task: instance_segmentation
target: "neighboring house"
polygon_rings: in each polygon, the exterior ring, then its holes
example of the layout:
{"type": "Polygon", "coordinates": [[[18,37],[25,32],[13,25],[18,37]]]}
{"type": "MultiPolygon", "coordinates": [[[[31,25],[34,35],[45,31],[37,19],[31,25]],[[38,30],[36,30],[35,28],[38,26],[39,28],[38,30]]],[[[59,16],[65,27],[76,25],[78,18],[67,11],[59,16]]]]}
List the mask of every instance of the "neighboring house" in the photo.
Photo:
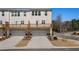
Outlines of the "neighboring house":
{"type": "Polygon", "coordinates": [[[52,25],[51,27],[52,23],[52,13],[51,9],[47,8],[27,8],[29,9],[25,8],[1,8],[0,11],[0,35],[1,35],[5,32],[6,32],[8,36],[9,33],[12,33],[12,35],[25,35],[26,32],[29,31],[33,34],[32,35],[36,36],[40,35],[42,35],[40,36],[45,35],[49,32],[51,35],[52,33],[52,25]]]}

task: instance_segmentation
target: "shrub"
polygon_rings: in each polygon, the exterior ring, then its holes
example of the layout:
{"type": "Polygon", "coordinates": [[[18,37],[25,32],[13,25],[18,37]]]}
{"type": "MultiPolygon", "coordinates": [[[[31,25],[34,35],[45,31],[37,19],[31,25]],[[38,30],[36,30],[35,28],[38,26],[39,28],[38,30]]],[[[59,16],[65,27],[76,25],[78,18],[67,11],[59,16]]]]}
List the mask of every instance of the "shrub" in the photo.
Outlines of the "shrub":
{"type": "MultiPolygon", "coordinates": [[[[50,34],[51,33],[47,33],[48,37],[50,34]]],[[[52,32],[52,37],[54,35],[52,32]]]]}
{"type": "Polygon", "coordinates": [[[53,37],[54,41],[55,40],[59,39],[57,37],[53,37]]]}
{"type": "Polygon", "coordinates": [[[54,35],[52,32],[52,37],[54,35]]]}
{"type": "Polygon", "coordinates": [[[79,35],[79,33],[76,34],[79,35]]]}
{"type": "Polygon", "coordinates": [[[10,36],[13,34],[9,33],[10,36]]]}
{"type": "Polygon", "coordinates": [[[76,35],[76,31],[75,33],[74,31],[72,35],[76,35]]]}
{"type": "Polygon", "coordinates": [[[6,36],[4,32],[3,35],[4,36],[6,36]]]}
{"type": "Polygon", "coordinates": [[[27,35],[27,33],[24,34],[27,35]]]}
{"type": "Polygon", "coordinates": [[[32,36],[32,33],[29,34],[32,36]]]}
{"type": "Polygon", "coordinates": [[[50,35],[50,33],[47,33],[47,35],[50,35]]]}

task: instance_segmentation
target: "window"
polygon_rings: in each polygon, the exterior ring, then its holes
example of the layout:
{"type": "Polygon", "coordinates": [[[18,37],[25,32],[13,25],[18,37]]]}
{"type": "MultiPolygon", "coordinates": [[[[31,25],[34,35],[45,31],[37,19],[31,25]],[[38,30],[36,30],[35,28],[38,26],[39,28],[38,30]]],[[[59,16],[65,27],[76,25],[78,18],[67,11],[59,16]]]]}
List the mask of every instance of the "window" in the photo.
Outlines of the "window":
{"type": "Polygon", "coordinates": [[[20,16],[20,12],[17,12],[18,16],[20,16]]]}
{"type": "Polygon", "coordinates": [[[37,11],[35,11],[35,15],[37,16],[37,11]]]}
{"type": "Polygon", "coordinates": [[[4,16],[4,11],[2,11],[2,16],[4,16]]]}
{"type": "Polygon", "coordinates": [[[21,21],[21,24],[24,24],[24,21],[21,21]]]}
{"type": "Polygon", "coordinates": [[[32,16],[34,16],[34,11],[32,11],[32,16]]]}
{"type": "Polygon", "coordinates": [[[15,11],[14,15],[17,16],[17,13],[15,11]]]}
{"type": "Polygon", "coordinates": [[[36,21],[36,25],[38,25],[38,21],[36,21]]]}
{"type": "Polygon", "coordinates": [[[15,13],[11,12],[11,16],[14,16],[14,14],[15,13]]]}
{"type": "Polygon", "coordinates": [[[2,24],[2,21],[0,21],[0,24],[2,24]]]}
{"type": "Polygon", "coordinates": [[[20,16],[20,12],[11,12],[11,16],[20,16]]]}
{"type": "Polygon", "coordinates": [[[47,16],[47,11],[45,11],[45,16],[47,16]]]}
{"type": "Polygon", "coordinates": [[[32,11],[32,16],[40,16],[41,15],[41,11],[39,11],[35,10],[37,11],[32,11]]]}
{"type": "Polygon", "coordinates": [[[45,20],[42,20],[42,24],[45,24],[45,20]]]}
{"type": "Polygon", "coordinates": [[[24,16],[26,16],[26,12],[24,12],[24,16]]]}
{"type": "Polygon", "coordinates": [[[32,11],[32,16],[40,16],[41,14],[41,12],[36,10],[37,11],[32,11]]]}
{"type": "Polygon", "coordinates": [[[41,12],[39,10],[38,13],[39,17],[41,14],[41,12]]]}
{"type": "Polygon", "coordinates": [[[16,25],[18,22],[19,21],[15,21],[16,25]]]}

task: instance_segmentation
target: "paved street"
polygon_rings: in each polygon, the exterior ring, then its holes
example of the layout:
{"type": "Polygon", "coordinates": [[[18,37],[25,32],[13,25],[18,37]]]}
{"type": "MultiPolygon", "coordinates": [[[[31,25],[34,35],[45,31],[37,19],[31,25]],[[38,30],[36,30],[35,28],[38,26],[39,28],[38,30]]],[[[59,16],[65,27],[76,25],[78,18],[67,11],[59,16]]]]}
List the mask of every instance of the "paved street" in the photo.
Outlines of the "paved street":
{"type": "Polygon", "coordinates": [[[48,48],[52,48],[56,47],[52,45],[49,41],[46,36],[33,36],[30,42],[28,43],[27,48],[38,48],[36,49],[41,48],[39,49],[45,48],[50,49],[48,48]]]}

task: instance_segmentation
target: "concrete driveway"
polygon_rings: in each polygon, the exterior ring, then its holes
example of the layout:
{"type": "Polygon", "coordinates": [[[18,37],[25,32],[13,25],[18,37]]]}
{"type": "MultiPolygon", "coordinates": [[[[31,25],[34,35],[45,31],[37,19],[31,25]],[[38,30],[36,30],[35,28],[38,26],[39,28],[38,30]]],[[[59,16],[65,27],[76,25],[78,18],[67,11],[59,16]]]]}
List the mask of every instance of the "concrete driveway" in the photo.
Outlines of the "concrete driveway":
{"type": "Polygon", "coordinates": [[[35,49],[39,49],[40,47],[40,49],[45,48],[50,49],[48,48],[52,48],[56,47],[52,45],[49,41],[46,36],[33,36],[30,42],[28,43],[27,48],[35,49]]]}
{"type": "Polygon", "coordinates": [[[12,37],[5,40],[4,41],[0,41],[0,50],[3,49],[50,49],[55,47],[57,47],[51,44],[51,43],[46,36],[33,36],[31,40],[28,44],[27,46],[21,48],[19,47],[17,48],[14,46],[24,38],[24,36],[12,36],[12,37]]]}
{"type": "Polygon", "coordinates": [[[24,36],[12,36],[12,37],[7,39],[3,41],[0,41],[0,49],[6,49],[13,48],[16,44],[22,40],[24,36]]]}

